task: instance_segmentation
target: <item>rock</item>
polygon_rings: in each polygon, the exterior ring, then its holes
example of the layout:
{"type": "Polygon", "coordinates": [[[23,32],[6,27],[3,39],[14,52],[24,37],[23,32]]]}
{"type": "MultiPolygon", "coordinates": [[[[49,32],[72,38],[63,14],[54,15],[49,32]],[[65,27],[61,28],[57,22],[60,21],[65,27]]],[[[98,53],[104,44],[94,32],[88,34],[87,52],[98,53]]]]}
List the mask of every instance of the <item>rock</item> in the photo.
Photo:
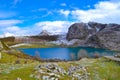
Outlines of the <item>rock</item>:
{"type": "Polygon", "coordinates": [[[104,29],[98,33],[96,35],[97,39],[98,37],[99,44],[103,45],[101,47],[113,50],[120,50],[120,25],[116,25],[111,27],[109,26],[108,26],[104,29]]]}
{"type": "Polygon", "coordinates": [[[35,76],[36,79],[38,79],[42,78],[42,80],[63,80],[60,78],[69,77],[71,76],[73,78],[69,80],[89,80],[89,75],[87,71],[87,68],[80,65],[76,66],[70,65],[72,66],[68,67],[68,70],[66,70],[62,68],[56,64],[52,63],[49,64],[49,63],[41,65],[40,65],[35,68],[35,70],[34,75],[31,76],[35,76]]]}
{"type": "Polygon", "coordinates": [[[68,32],[67,36],[67,40],[78,39],[86,39],[89,33],[88,32],[87,25],[84,23],[76,23],[72,25],[71,25],[68,32]]]}
{"type": "Polygon", "coordinates": [[[64,75],[65,72],[64,69],[60,68],[57,64],[52,64],[50,63],[50,64],[44,64],[44,65],[40,65],[36,67],[36,70],[35,73],[37,73],[37,75],[35,75],[35,78],[39,79],[39,78],[42,78],[42,80],[58,80],[61,77],[61,75],[64,75]],[[60,75],[60,74],[62,74],[60,75]]]}
{"type": "Polygon", "coordinates": [[[118,54],[114,55],[114,57],[119,58],[120,58],[120,53],[116,53],[118,54]]]}
{"type": "Polygon", "coordinates": [[[98,37],[95,35],[93,35],[89,37],[87,41],[86,41],[84,45],[91,47],[100,48],[105,48],[99,41],[98,37]]]}
{"type": "Polygon", "coordinates": [[[51,34],[46,30],[42,30],[40,34],[38,35],[41,36],[49,36],[51,34]]]}
{"type": "Polygon", "coordinates": [[[107,49],[120,51],[120,43],[119,45],[120,41],[120,36],[119,38],[120,32],[120,25],[114,24],[108,24],[108,26],[107,24],[105,28],[94,35],[90,37],[86,43],[87,43],[87,46],[96,47],[103,48],[107,49]]]}
{"type": "Polygon", "coordinates": [[[70,66],[68,70],[68,75],[71,76],[72,76],[72,80],[74,80],[74,78],[77,80],[89,80],[88,77],[89,79],[89,75],[86,68],[82,66],[78,65],[80,66],[70,66]]]}
{"type": "Polygon", "coordinates": [[[93,22],[88,22],[88,26],[90,26],[93,30],[94,28],[96,32],[100,31],[105,28],[105,26],[108,24],[104,24],[93,22]]]}
{"type": "Polygon", "coordinates": [[[81,39],[84,40],[90,35],[92,35],[98,32],[99,31],[100,31],[105,28],[106,24],[103,24],[94,22],[91,22],[87,23],[76,23],[70,26],[69,31],[68,29],[67,40],[77,39],[81,39]]]}
{"type": "Polygon", "coordinates": [[[103,48],[107,49],[120,51],[120,36],[119,38],[120,32],[120,25],[118,24],[103,24],[94,22],[91,22],[87,23],[76,23],[70,26],[70,27],[67,34],[67,40],[79,39],[80,41],[82,38],[83,42],[80,43],[79,42],[79,46],[86,46],[98,48],[103,48]],[[80,44],[82,43],[82,45],[80,44]]]}
{"type": "Polygon", "coordinates": [[[22,80],[22,79],[18,77],[16,80],[22,80]]]}

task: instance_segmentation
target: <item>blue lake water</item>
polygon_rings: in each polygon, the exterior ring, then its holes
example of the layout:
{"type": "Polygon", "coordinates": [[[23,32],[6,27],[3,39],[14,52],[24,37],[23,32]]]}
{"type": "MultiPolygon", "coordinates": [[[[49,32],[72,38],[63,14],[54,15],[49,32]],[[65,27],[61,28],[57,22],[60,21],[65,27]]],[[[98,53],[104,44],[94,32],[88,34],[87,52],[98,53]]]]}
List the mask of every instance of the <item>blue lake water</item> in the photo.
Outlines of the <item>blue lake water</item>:
{"type": "Polygon", "coordinates": [[[39,58],[46,59],[60,59],[64,60],[62,59],[68,60],[72,60],[73,55],[76,60],[78,59],[78,55],[80,51],[81,50],[82,50],[86,51],[88,56],[90,57],[94,57],[94,55],[96,52],[99,53],[99,56],[108,55],[114,55],[115,53],[115,52],[108,50],[97,48],[83,47],[74,47],[70,48],[33,48],[19,49],[22,51],[27,54],[31,56],[35,56],[36,55],[41,57],[39,58]]]}

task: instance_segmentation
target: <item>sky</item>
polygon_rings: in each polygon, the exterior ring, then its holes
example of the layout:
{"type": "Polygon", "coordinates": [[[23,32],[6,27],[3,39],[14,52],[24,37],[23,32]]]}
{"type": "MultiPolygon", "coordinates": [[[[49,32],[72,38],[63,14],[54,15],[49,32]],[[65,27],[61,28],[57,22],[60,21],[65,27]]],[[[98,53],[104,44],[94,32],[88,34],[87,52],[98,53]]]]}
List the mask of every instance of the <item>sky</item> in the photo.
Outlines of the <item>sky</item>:
{"type": "Polygon", "coordinates": [[[103,23],[115,23],[120,24],[120,0],[0,0],[0,37],[15,36],[38,35],[42,30],[46,30],[49,32],[53,34],[58,34],[67,33],[68,29],[69,28],[71,24],[78,22],[84,22],[86,23],[90,21],[98,22],[103,23]]]}

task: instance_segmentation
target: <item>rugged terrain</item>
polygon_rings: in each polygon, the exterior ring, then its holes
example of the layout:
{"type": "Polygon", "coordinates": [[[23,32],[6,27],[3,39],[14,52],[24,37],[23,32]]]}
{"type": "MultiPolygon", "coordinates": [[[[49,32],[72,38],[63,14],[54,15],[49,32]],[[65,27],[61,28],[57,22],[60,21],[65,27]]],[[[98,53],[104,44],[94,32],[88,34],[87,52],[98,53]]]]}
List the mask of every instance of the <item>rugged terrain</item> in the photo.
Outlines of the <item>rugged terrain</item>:
{"type": "Polygon", "coordinates": [[[120,68],[119,64],[115,63],[117,62],[110,61],[106,59],[102,58],[94,59],[90,59],[84,58],[79,61],[60,62],[40,62],[33,60],[29,59],[19,58],[14,55],[10,55],[5,53],[2,53],[2,59],[0,59],[0,80],[119,80],[120,78],[120,73],[119,75],[120,68]]]}
{"type": "MultiPolygon", "coordinates": [[[[65,61],[59,62],[45,62],[39,61],[35,58],[33,58],[29,56],[24,54],[18,50],[11,48],[8,46],[2,41],[1,40],[1,44],[0,59],[0,80],[118,80],[120,79],[120,75],[119,73],[120,69],[120,65],[118,63],[105,58],[98,58],[94,59],[82,58],[81,60],[75,61],[69,61],[63,62],[65,61]]],[[[47,48],[47,45],[43,45],[41,46],[46,46],[47,48]]]]}
{"type": "Polygon", "coordinates": [[[8,45],[11,45],[11,43],[13,44],[12,42],[14,42],[14,44],[20,43],[45,43],[43,44],[47,43],[52,42],[55,44],[60,46],[61,47],[66,47],[71,46],[69,47],[78,46],[93,47],[97,48],[101,48],[113,50],[120,51],[120,25],[118,24],[105,24],[93,22],[89,22],[87,23],[75,23],[70,26],[68,30],[67,35],[65,34],[54,35],[44,30],[39,34],[38,35],[30,36],[26,36],[12,37],[0,38],[0,40],[2,40],[9,43],[8,45]]]}
{"type": "Polygon", "coordinates": [[[85,46],[94,47],[103,48],[107,49],[120,51],[120,25],[118,24],[103,24],[94,22],[91,22],[87,23],[75,23],[72,25],[70,27],[68,31],[66,39],[70,41],[71,40],[77,39],[77,46],[85,46]]]}

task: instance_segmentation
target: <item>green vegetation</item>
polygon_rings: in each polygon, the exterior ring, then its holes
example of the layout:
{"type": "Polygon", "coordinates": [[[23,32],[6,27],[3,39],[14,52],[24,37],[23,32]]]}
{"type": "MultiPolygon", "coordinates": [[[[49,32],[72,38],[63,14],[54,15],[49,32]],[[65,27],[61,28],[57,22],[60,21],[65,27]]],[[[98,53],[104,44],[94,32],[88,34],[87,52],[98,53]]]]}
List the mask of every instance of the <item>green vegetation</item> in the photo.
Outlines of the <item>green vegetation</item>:
{"type": "Polygon", "coordinates": [[[84,59],[79,62],[81,63],[77,63],[76,61],[76,63],[81,65],[86,66],[88,67],[88,71],[90,74],[90,79],[93,80],[119,80],[120,78],[120,74],[119,73],[120,69],[120,65],[115,62],[107,60],[108,59],[101,58],[99,59],[89,59],[91,60],[87,59],[84,59]]]}
{"type": "Polygon", "coordinates": [[[34,63],[22,64],[13,64],[15,65],[11,64],[0,64],[0,70],[2,70],[2,72],[0,72],[1,73],[0,76],[0,80],[16,80],[17,77],[18,79],[18,77],[22,79],[23,80],[37,80],[35,78],[31,78],[30,76],[33,71],[34,71],[34,67],[37,63],[35,61],[34,63]]]}
{"type": "MultiPolygon", "coordinates": [[[[0,80],[16,80],[17,78],[21,78],[23,80],[39,80],[34,77],[31,75],[35,75],[36,73],[36,68],[34,67],[38,67],[36,66],[48,63],[50,64],[54,63],[58,65],[60,67],[67,71],[69,67],[74,66],[81,66],[86,68],[88,75],[89,73],[89,79],[87,80],[119,80],[120,78],[120,65],[117,63],[112,61],[106,60],[108,59],[102,58],[90,59],[84,58],[78,61],[59,62],[38,62],[38,61],[19,51],[14,49],[10,49],[10,50],[8,49],[6,50],[5,46],[4,46],[1,52],[0,53],[1,53],[0,66],[0,80]]],[[[60,80],[71,80],[72,78],[72,76],[65,75],[62,77],[60,77],[60,80]]],[[[30,46],[32,47],[39,47],[39,45],[37,46],[35,45],[37,44],[30,46]]],[[[45,46],[44,44],[40,46],[45,47],[47,46],[48,48],[48,45],[45,46]]],[[[23,47],[22,45],[21,49],[23,47]]],[[[41,80],[43,79],[38,79],[41,80]]],[[[82,73],[81,71],[80,73],[82,73]]],[[[76,78],[75,80],[77,80],[76,78]]]]}
{"type": "Polygon", "coordinates": [[[19,53],[19,52],[15,50],[15,51],[10,52],[12,53],[6,52],[1,52],[1,56],[2,56],[0,60],[0,80],[17,80],[15,79],[19,77],[23,79],[21,80],[36,80],[33,78],[29,77],[32,72],[34,69],[35,65],[39,64],[37,63],[39,62],[31,58],[30,60],[29,56],[22,54],[24,53],[19,53]]]}
{"type": "Polygon", "coordinates": [[[6,50],[10,50],[10,49],[7,44],[6,44],[2,41],[0,41],[3,49],[6,50]]]}
{"type": "MultiPolygon", "coordinates": [[[[120,69],[120,65],[115,62],[109,61],[108,60],[103,58],[95,59],[90,59],[84,58],[79,61],[62,62],[53,62],[59,65],[61,67],[66,70],[68,69],[68,67],[72,66],[76,66],[78,65],[86,67],[87,71],[90,75],[89,76],[89,80],[118,80],[120,79],[120,75],[119,73],[120,69]]],[[[28,60],[28,62],[27,63],[23,63],[25,62],[25,59],[19,59],[21,63],[17,64],[14,63],[15,59],[16,60],[18,59],[14,56],[11,56],[11,61],[10,58],[8,59],[7,60],[8,56],[8,54],[4,54],[6,53],[2,54],[3,56],[7,57],[7,58],[3,59],[0,60],[0,61],[5,62],[5,60],[8,61],[5,65],[5,63],[1,63],[0,66],[0,70],[2,70],[0,75],[0,80],[4,80],[6,79],[10,80],[14,80],[18,77],[19,77],[23,80],[37,80],[33,77],[31,77],[31,74],[34,74],[35,68],[37,66],[41,64],[46,64],[46,62],[42,63],[37,61],[32,60],[28,60]]],[[[71,77],[66,75],[67,76],[65,76],[60,79],[65,80],[69,80],[67,79],[71,80],[71,77]]]]}
{"type": "Polygon", "coordinates": [[[41,48],[54,47],[58,47],[58,45],[51,43],[30,43],[28,44],[22,45],[15,47],[18,48],[41,48]]]}

